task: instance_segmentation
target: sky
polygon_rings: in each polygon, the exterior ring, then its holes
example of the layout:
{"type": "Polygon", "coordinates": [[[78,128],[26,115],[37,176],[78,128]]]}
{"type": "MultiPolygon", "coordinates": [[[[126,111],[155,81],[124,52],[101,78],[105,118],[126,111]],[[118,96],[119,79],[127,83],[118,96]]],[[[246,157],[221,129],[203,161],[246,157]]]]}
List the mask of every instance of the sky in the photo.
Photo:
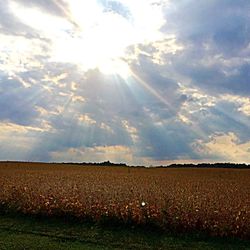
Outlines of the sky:
{"type": "Polygon", "coordinates": [[[0,0],[0,160],[40,161],[53,162],[96,162],[109,161],[134,165],[163,165],[172,163],[225,162],[250,163],[250,0],[205,0],[201,1],[189,0],[113,0],[0,0]]]}

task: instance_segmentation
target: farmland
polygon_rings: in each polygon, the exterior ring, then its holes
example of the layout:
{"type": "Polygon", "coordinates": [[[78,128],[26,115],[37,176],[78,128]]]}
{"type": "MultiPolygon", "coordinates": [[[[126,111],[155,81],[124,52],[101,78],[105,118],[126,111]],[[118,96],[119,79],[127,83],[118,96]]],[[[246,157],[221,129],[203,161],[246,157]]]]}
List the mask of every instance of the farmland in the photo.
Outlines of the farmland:
{"type": "Polygon", "coordinates": [[[183,233],[190,232],[201,232],[212,236],[233,237],[245,239],[250,239],[250,169],[222,169],[172,168],[164,169],[121,167],[112,166],[108,167],[64,165],[58,164],[26,163],[5,163],[0,163],[0,211],[18,212],[22,214],[50,217],[73,218],[82,221],[144,227],[183,233]]]}

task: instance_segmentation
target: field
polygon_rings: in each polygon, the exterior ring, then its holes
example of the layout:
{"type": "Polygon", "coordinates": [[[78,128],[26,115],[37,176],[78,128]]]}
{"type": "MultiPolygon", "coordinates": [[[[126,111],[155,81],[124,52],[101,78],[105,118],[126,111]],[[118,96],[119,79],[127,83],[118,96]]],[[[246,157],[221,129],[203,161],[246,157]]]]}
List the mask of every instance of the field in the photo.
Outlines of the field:
{"type": "Polygon", "coordinates": [[[0,212],[20,212],[21,214],[34,215],[41,217],[59,217],[76,219],[83,222],[96,222],[100,224],[125,225],[132,227],[140,227],[180,233],[197,232],[212,236],[250,239],[250,169],[205,169],[189,168],[153,169],[109,166],[109,167],[64,165],[60,164],[25,163],[0,163],[0,212]]]}

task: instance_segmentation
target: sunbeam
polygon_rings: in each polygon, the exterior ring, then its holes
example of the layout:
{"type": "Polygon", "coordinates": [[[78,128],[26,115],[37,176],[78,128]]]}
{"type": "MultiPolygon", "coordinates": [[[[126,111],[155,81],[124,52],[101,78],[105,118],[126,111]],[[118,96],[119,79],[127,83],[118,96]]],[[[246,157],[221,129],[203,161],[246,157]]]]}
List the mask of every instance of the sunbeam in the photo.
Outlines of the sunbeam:
{"type": "MultiPolygon", "coordinates": [[[[70,0],[64,4],[60,1],[56,1],[55,3],[65,16],[53,16],[38,9],[25,7],[15,2],[11,2],[10,7],[14,14],[25,24],[40,32],[40,35],[51,41],[52,45],[50,56],[50,61],[75,63],[85,71],[90,69],[99,68],[102,73],[107,74],[116,74],[126,78],[129,72],[127,63],[122,59],[128,46],[146,41],[153,41],[162,37],[156,28],[162,23],[162,16],[158,12],[157,21],[148,26],[140,12],[135,12],[134,20],[127,19],[117,13],[109,11],[103,11],[103,7],[96,1],[82,1],[70,0]]],[[[149,14],[150,10],[146,4],[142,6],[149,14]]],[[[153,7],[151,11],[157,11],[153,7]]]]}
{"type": "Polygon", "coordinates": [[[138,83],[152,95],[158,99],[156,100],[158,100],[164,104],[166,105],[166,106],[169,110],[171,113],[173,110],[173,108],[172,108],[170,103],[166,100],[167,99],[163,97],[153,88],[137,74],[131,70],[130,69],[130,73],[138,83]]]}
{"type": "Polygon", "coordinates": [[[186,160],[205,160],[249,159],[250,125],[249,50],[249,4],[244,0],[240,5],[233,1],[202,1],[144,0],[83,0],[9,0],[0,2],[0,130],[0,160],[13,155],[20,159],[55,160],[74,155],[78,159],[84,156],[91,160],[107,160],[109,156],[115,159],[146,163],[186,160]],[[227,142],[231,145],[226,154],[217,149],[227,142]]]}

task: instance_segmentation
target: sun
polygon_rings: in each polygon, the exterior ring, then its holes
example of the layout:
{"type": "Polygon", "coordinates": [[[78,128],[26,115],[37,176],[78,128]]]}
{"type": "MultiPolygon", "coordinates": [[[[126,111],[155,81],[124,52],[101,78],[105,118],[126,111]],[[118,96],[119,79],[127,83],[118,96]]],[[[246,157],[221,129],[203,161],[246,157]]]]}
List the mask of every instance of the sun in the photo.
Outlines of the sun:
{"type": "Polygon", "coordinates": [[[61,1],[55,0],[54,2],[63,14],[59,15],[53,15],[45,12],[38,8],[26,7],[17,2],[12,1],[10,7],[15,15],[23,22],[39,32],[40,36],[50,40],[50,61],[71,63],[75,64],[85,72],[89,70],[98,68],[101,73],[108,75],[118,75],[123,78],[128,78],[130,75],[129,65],[124,59],[126,56],[126,50],[129,46],[142,43],[146,41],[152,41],[160,39],[158,29],[162,24],[159,12],[154,14],[152,5],[150,5],[145,1],[138,5],[133,1],[126,1],[120,0],[121,7],[126,5],[129,15],[123,15],[117,10],[106,10],[104,6],[99,1],[91,0],[82,1],[76,0],[67,0],[61,1]],[[153,17],[149,20],[149,16],[153,17]]]}
{"type": "Polygon", "coordinates": [[[105,75],[118,75],[123,78],[128,78],[130,74],[129,65],[122,59],[125,55],[125,51],[127,47],[135,42],[134,39],[135,39],[133,25],[120,15],[110,12],[104,12],[100,5],[95,1],[73,1],[68,2],[67,18],[73,25],[70,34],[64,34],[64,39],[58,39],[54,41],[53,58],[59,61],[66,61],[76,63],[83,69],[87,70],[97,68],[105,75]],[[82,13],[82,10],[88,10],[88,13],[82,13]]]}
{"type": "Polygon", "coordinates": [[[131,75],[131,71],[129,66],[125,61],[118,58],[115,59],[107,60],[104,62],[98,65],[98,68],[102,74],[109,75],[117,75],[124,79],[128,79],[131,75]]]}
{"type": "Polygon", "coordinates": [[[124,48],[119,41],[114,42],[110,37],[102,39],[100,34],[96,33],[91,34],[93,35],[85,36],[81,35],[78,37],[71,37],[67,36],[63,39],[63,43],[61,39],[54,40],[53,48],[53,52],[51,60],[53,61],[68,62],[73,63],[78,65],[78,67],[84,71],[88,71],[90,69],[98,69],[102,74],[109,75],[118,75],[123,78],[128,78],[130,75],[130,71],[128,63],[123,59],[125,57],[124,48]]]}

